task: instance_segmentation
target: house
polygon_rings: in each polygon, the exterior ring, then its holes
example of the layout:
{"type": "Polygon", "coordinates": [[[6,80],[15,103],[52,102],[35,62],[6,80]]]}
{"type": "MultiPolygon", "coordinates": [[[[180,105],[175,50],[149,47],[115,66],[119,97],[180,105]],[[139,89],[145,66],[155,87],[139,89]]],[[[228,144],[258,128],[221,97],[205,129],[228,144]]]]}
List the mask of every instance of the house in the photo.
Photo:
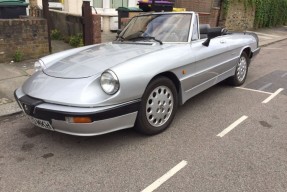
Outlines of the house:
{"type": "MultiPolygon", "coordinates": [[[[119,7],[136,7],[137,5],[138,0],[90,0],[90,3],[94,10],[93,11],[99,14],[104,14],[117,15],[117,13],[116,9],[119,7]]],[[[58,1],[63,3],[64,11],[75,14],[81,14],[81,8],[83,0],[52,0],[55,1],[53,2],[58,1]]]]}
{"type": "MultiPolygon", "coordinates": [[[[92,8],[92,12],[101,16],[101,31],[102,42],[109,41],[115,39],[116,35],[115,33],[118,29],[118,12],[116,9],[119,7],[138,7],[138,0],[86,0],[90,2],[92,8]]],[[[200,19],[202,23],[208,23],[212,26],[217,26],[220,12],[220,5],[222,0],[168,0],[174,2],[174,6],[178,8],[184,8],[188,11],[192,11],[201,12],[200,19]]],[[[49,5],[56,4],[60,4],[63,8],[62,7],[63,14],[67,14],[80,17],[82,13],[82,8],[83,0],[49,0],[49,5]]],[[[41,9],[42,0],[30,0],[30,4],[32,5],[32,2],[37,2],[36,3],[41,9]]],[[[67,21],[68,23],[62,22],[61,26],[72,25],[73,21],[67,21]]],[[[68,30],[69,34],[73,34],[73,30],[68,30]]],[[[53,20],[59,19],[59,17],[54,17],[53,20]]]]}

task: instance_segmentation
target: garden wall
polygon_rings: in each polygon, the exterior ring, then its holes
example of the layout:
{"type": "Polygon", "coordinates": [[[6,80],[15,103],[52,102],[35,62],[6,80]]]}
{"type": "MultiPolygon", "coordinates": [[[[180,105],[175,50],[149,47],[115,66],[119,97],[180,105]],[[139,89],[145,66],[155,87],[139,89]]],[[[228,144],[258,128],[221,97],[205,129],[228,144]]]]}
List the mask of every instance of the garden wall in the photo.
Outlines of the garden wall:
{"type": "Polygon", "coordinates": [[[0,19],[0,63],[9,61],[13,60],[13,59],[17,51],[23,57],[20,59],[25,59],[38,58],[45,55],[49,53],[48,36],[47,27],[47,23],[45,19],[39,18],[34,18],[26,17],[28,18],[16,19],[0,19]]]}
{"type": "Polygon", "coordinates": [[[68,13],[63,11],[51,10],[52,9],[49,10],[51,21],[51,29],[56,29],[60,31],[62,35],[66,37],[79,34],[79,33],[83,33],[82,22],[81,15],[77,15],[68,13]]]}
{"type": "MultiPolygon", "coordinates": [[[[51,10],[50,8],[49,14],[50,12],[51,24],[51,29],[55,29],[59,30],[62,35],[62,36],[67,37],[73,36],[79,34],[83,34],[82,16],[81,15],[71,14],[63,11],[51,10]]],[[[93,15],[93,29],[91,29],[93,32],[93,42],[94,44],[99,43],[101,43],[101,17],[98,15],[93,15]]]]}
{"type": "Polygon", "coordinates": [[[227,14],[226,12],[225,14],[223,9],[221,13],[222,17],[220,19],[220,25],[224,26],[225,27],[229,30],[236,31],[243,31],[247,29],[253,29],[254,27],[255,12],[255,8],[250,5],[244,5],[244,2],[237,0],[231,0],[228,9],[227,14]]]}

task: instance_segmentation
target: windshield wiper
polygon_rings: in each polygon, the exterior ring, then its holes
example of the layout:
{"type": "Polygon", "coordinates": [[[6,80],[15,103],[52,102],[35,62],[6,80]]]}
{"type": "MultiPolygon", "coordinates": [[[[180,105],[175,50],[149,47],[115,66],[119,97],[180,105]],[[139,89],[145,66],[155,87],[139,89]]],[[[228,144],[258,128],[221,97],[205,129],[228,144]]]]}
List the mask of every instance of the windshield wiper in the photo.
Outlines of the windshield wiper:
{"type": "Polygon", "coordinates": [[[163,45],[163,42],[162,41],[155,38],[156,37],[148,36],[137,36],[139,37],[130,38],[126,40],[134,40],[141,39],[145,39],[149,40],[150,39],[155,41],[159,43],[161,44],[159,45],[163,45]]]}

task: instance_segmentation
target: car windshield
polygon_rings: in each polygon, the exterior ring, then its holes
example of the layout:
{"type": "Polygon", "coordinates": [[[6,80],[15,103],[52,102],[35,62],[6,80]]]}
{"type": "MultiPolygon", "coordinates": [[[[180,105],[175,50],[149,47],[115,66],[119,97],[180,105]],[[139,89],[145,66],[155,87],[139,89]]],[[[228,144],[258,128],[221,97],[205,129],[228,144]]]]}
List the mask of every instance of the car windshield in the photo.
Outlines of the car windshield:
{"type": "Polygon", "coordinates": [[[125,41],[125,40],[129,41],[154,40],[160,42],[187,42],[189,35],[192,14],[155,14],[153,15],[147,15],[134,17],[120,35],[118,40],[125,41]]]}

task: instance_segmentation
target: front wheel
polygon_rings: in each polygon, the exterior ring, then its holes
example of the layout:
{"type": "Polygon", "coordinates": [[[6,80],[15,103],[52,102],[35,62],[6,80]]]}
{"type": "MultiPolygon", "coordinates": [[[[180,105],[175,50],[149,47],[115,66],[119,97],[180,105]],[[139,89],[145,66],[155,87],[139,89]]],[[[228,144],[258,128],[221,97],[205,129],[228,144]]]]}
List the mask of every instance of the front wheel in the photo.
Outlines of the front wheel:
{"type": "Polygon", "coordinates": [[[234,86],[239,86],[243,84],[244,84],[245,81],[247,76],[248,71],[248,67],[250,60],[248,56],[245,52],[243,52],[240,57],[238,63],[236,67],[236,70],[234,76],[233,76],[228,79],[230,84],[234,86]]]}
{"type": "Polygon", "coordinates": [[[176,88],[172,81],[165,77],[159,77],[151,82],[147,87],[142,99],[140,108],[136,122],[136,127],[135,125],[136,130],[144,134],[150,135],[154,135],[159,133],[163,131],[168,128],[172,121],[175,115],[177,109],[178,103],[178,98],[176,88]]]}

